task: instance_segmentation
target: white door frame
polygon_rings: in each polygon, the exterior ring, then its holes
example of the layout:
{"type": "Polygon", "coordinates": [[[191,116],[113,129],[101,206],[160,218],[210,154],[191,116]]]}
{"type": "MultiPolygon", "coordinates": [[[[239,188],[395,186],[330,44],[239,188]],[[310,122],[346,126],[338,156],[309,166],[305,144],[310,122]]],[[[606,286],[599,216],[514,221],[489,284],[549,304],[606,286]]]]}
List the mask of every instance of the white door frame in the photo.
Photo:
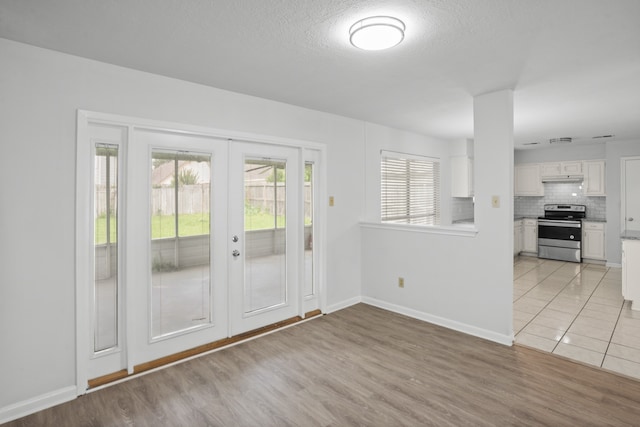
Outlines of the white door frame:
{"type": "MultiPolygon", "coordinates": [[[[83,116],[81,121],[79,113],[78,120],[76,211],[76,305],[77,372],[79,379],[81,370],[88,377],[91,369],[110,369],[114,372],[125,367],[127,362],[126,328],[122,321],[117,323],[118,346],[103,352],[98,357],[93,351],[93,330],[96,320],[92,317],[93,293],[88,284],[94,282],[94,273],[91,268],[94,264],[95,250],[93,246],[94,225],[91,210],[93,203],[93,186],[94,180],[92,162],[95,155],[95,142],[119,145],[119,163],[118,171],[119,191],[118,197],[122,202],[126,197],[126,187],[122,184],[126,164],[124,160],[129,137],[129,127],[121,123],[104,122],[83,116]],[[95,132],[98,127],[103,127],[103,131],[95,132]]],[[[126,316],[124,305],[125,299],[122,291],[123,287],[125,250],[118,238],[118,318],[123,320],[126,316]]],[[[122,221],[126,213],[121,207],[118,214],[118,236],[122,235],[123,226],[122,221]]],[[[86,388],[86,377],[84,382],[78,382],[78,393],[86,388]]]]}
{"type": "MultiPolygon", "coordinates": [[[[161,121],[83,110],[77,110],[76,198],[76,243],[75,252],[76,266],[75,270],[76,304],[76,394],[81,395],[86,393],[89,379],[89,350],[91,346],[91,311],[88,303],[90,296],[87,284],[93,282],[93,272],[88,254],[93,250],[93,240],[89,234],[91,224],[90,211],[92,204],[90,183],[87,179],[91,170],[91,153],[88,135],[90,122],[119,126],[127,129],[127,139],[133,134],[134,128],[141,129],[164,130],[213,138],[293,147],[303,150],[312,150],[318,153],[319,162],[316,166],[318,179],[315,184],[316,202],[316,216],[314,220],[314,249],[317,249],[317,288],[319,307],[321,311],[326,312],[326,204],[320,202],[327,199],[326,184],[326,144],[287,138],[273,137],[257,134],[224,130],[180,123],[161,121]]],[[[129,345],[126,349],[127,370],[129,374],[133,373],[134,364],[139,362],[133,346],[129,345]]],[[[127,322],[123,335],[130,338],[133,333],[131,322],[127,322]]],[[[124,294],[123,306],[131,311],[130,303],[124,294]]],[[[303,305],[299,304],[300,316],[304,317],[303,305]]],[[[127,162],[128,153],[123,153],[124,162],[127,162]]],[[[304,166],[304,154],[300,162],[304,166]]],[[[126,270],[127,264],[123,263],[122,268],[126,270]]],[[[302,280],[298,286],[304,286],[302,280]]],[[[303,292],[299,291],[300,299],[303,292]]]]}
{"type": "MultiPolygon", "coordinates": [[[[627,187],[626,178],[626,167],[627,161],[640,161],[640,156],[632,156],[628,157],[621,157],[621,176],[620,211],[620,230],[621,232],[625,231],[626,227],[626,191],[627,193],[626,185],[627,187]]],[[[636,221],[640,222],[640,218],[635,218],[636,221]]]]}
{"type": "MultiPolygon", "coordinates": [[[[314,240],[316,235],[321,235],[323,229],[322,221],[317,221],[321,215],[317,212],[324,207],[320,197],[320,189],[324,183],[321,177],[320,170],[324,162],[322,162],[322,152],[310,149],[304,149],[302,155],[302,163],[303,171],[307,163],[312,164],[312,205],[313,209],[312,216],[312,235],[314,240]]],[[[312,252],[312,267],[313,265],[312,278],[314,286],[312,295],[305,295],[305,291],[300,293],[300,305],[301,309],[300,316],[304,318],[305,314],[324,307],[320,297],[326,293],[318,291],[322,282],[320,278],[324,271],[320,268],[321,262],[321,247],[317,250],[314,248],[312,252]]],[[[304,284],[306,272],[306,265],[303,260],[304,267],[299,280],[304,284]]],[[[304,217],[304,188],[302,188],[302,194],[299,196],[302,203],[302,211],[304,217]]]]}

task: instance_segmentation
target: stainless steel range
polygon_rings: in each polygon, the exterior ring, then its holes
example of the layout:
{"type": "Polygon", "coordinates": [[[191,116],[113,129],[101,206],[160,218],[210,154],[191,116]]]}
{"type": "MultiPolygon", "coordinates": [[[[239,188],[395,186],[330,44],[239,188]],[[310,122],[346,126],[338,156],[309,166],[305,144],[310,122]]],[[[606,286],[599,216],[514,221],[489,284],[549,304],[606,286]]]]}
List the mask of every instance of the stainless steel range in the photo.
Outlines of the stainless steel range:
{"type": "Polygon", "coordinates": [[[538,222],[538,257],[543,258],[575,262],[581,262],[581,253],[582,221],[586,216],[586,206],[582,205],[544,205],[544,217],[539,217],[538,222]]]}

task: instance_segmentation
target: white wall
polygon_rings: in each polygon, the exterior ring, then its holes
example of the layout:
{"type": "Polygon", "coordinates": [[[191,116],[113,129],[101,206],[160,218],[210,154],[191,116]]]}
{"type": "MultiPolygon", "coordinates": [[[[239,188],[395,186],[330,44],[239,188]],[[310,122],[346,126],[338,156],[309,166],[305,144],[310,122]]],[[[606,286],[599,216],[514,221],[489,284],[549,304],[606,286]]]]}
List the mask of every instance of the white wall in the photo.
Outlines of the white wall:
{"type": "Polygon", "coordinates": [[[0,39],[0,141],[2,148],[0,159],[1,202],[0,207],[0,374],[0,418],[30,399],[56,400],[47,394],[67,389],[75,384],[74,241],[76,126],[76,109],[108,113],[319,142],[327,145],[327,190],[335,199],[335,206],[327,210],[327,304],[336,305],[361,296],[360,239],[359,221],[364,215],[364,124],[359,121],[88,60],[0,39]],[[23,194],[37,194],[25,200],[23,194]]]}
{"type": "MultiPolygon", "coordinates": [[[[362,232],[363,297],[365,301],[500,342],[510,343],[512,335],[512,297],[513,193],[512,178],[513,158],[512,121],[510,136],[508,123],[496,128],[490,124],[476,132],[474,152],[475,160],[476,218],[477,235],[456,235],[409,231],[402,228],[364,225],[362,232]],[[491,194],[501,197],[501,208],[491,208],[491,194]],[[404,288],[398,288],[398,276],[406,279],[404,288]]],[[[448,165],[448,146],[426,138],[387,129],[388,131],[367,133],[366,157],[367,161],[367,221],[379,222],[379,175],[380,149],[400,147],[414,153],[443,158],[443,164],[448,165]]],[[[476,124],[483,122],[509,121],[509,112],[505,110],[502,102],[490,100],[478,108],[487,114],[476,118],[476,124]]],[[[442,195],[450,194],[448,166],[444,166],[442,195]]],[[[374,131],[376,127],[368,126],[368,130],[374,131]]]]}
{"type": "Polygon", "coordinates": [[[515,164],[524,163],[552,162],[556,161],[589,160],[604,159],[606,155],[606,144],[602,143],[594,143],[596,144],[573,145],[569,144],[554,146],[548,146],[541,148],[520,149],[515,151],[514,156],[515,164]]]}
{"type": "Polygon", "coordinates": [[[640,140],[625,140],[621,141],[611,141],[603,143],[584,145],[570,145],[538,149],[517,150],[514,157],[516,164],[525,163],[547,162],[573,160],[583,160],[606,159],[606,218],[607,222],[605,231],[606,247],[605,251],[608,264],[617,265],[621,264],[620,215],[620,197],[621,179],[620,158],[627,156],[640,156],[640,140]]]}

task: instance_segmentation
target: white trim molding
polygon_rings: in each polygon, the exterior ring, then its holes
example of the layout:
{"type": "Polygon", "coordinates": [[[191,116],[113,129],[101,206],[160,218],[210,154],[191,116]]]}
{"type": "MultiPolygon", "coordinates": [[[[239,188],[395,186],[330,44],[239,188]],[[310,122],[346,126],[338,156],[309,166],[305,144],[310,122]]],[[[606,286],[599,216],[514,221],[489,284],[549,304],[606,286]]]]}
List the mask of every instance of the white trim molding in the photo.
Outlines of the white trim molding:
{"type": "Polygon", "coordinates": [[[339,302],[326,307],[326,310],[322,314],[329,314],[349,307],[362,302],[362,296],[358,296],[345,300],[339,302]]]}
{"type": "Polygon", "coordinates": [[[444,226],[445,225],[433,226],[398,224],[394,224],[371,222],[360,222],[360,226],[364,228],[378,229],[382,229],[415,233],[436,234],[456,236],[475,237],[478,233],[477,228],[473,224],[468,225],[464,224],[444,226]]]}
{"type": "Polygon", "coordinates": [[[5,423],[66,402],[73,400],[77,397],[75,384],[50,392],[1,408],[0,409],[0,424],[5,423]]]}
{"type": "Polygon", "coordinates": [[[362,302],[366,304],[410,317],[450,329],[467,334],[508,346],[512,346],[514,341],[514,337],[513,333],[506,335],[500,334],[495,332],[452,320],[433,315],[428,313],[408,308],[369,297],[363,297],[362,302]]]}

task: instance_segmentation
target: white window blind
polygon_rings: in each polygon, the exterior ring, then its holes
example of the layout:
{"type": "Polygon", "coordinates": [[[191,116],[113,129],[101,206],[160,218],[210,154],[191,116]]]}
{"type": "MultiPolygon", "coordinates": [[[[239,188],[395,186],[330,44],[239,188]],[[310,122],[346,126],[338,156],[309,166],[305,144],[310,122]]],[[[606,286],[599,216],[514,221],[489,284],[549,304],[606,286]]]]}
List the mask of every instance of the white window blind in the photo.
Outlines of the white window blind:
{"type": "Polygon", "coordinates": [[[381,221],[389,223],[428,225],[436,225],[440,223],[440,165],[438,159],[381,151],[381,221]]]}

